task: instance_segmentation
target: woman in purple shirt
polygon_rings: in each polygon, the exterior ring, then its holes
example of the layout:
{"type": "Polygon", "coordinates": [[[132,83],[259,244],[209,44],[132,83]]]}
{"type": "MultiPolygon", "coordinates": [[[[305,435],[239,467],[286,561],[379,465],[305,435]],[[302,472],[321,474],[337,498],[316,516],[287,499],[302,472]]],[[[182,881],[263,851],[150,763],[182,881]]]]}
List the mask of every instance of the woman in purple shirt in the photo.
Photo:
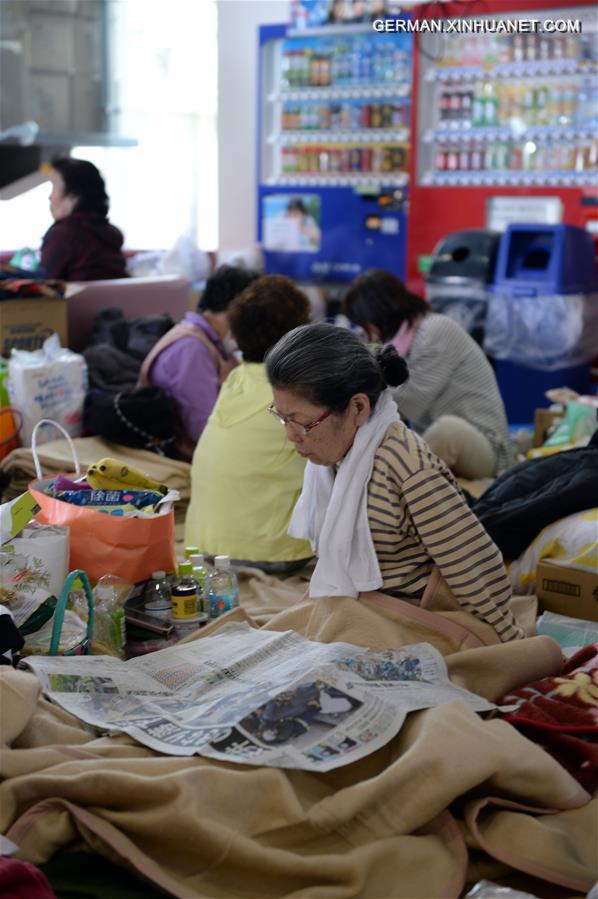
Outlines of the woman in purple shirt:
{"type": "Polygon", "coordinates": [[[225,342],[230,330],[227,310],[232,300],[260,275],[254,272],[230,266],[221,266],[208,279],[196,312],[187,312],[186,317],[160,339],[143,362],[138,388],[149,384],[163,388],[177,402],[184,434],[177,446],[183,456],[190,458],[215,403],[222,383],[237,361],[225,348],[225,342]]]}

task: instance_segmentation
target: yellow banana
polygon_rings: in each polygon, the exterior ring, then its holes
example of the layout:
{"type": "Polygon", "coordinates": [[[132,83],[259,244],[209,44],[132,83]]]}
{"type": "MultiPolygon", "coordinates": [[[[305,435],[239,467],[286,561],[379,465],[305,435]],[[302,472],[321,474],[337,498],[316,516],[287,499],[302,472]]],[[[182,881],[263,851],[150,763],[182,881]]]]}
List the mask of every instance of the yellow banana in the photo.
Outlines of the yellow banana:
{"type": "Polygon", "coordinates": [[[167,486],[156,481],[134,467],[125,465],[117,460],[107,457],[90,466],[87,472],[87,481],[93,489],[137,489],[154,491],[163,494],[168,492],[167,486]]]}

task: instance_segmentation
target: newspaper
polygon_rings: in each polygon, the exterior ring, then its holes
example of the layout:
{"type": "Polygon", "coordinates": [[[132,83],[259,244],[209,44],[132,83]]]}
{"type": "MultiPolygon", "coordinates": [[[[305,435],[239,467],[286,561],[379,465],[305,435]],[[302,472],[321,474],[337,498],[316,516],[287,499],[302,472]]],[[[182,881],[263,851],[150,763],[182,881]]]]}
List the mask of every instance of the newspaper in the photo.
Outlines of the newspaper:
{"type": "Polygon", "coordinates": [[[408,712],[460,699],[478,712],[496,708],[484,699],[450,683],[444,658],[429,644],[421,643],[394,650],[372,651],[344,643],[322,644],[305,639],[293,631],[281,632],[254,629],[245,623],[230,622],[213,635],[123,662],[108,656],[28,658],[24,661],[37,675],[48,698],[89,725],[109,733],[125,733],[150,748],[169,755],[188,756],[194,754],[239,763],[326,772],[366,756],[387,743],[399,731],[408,712]]]}

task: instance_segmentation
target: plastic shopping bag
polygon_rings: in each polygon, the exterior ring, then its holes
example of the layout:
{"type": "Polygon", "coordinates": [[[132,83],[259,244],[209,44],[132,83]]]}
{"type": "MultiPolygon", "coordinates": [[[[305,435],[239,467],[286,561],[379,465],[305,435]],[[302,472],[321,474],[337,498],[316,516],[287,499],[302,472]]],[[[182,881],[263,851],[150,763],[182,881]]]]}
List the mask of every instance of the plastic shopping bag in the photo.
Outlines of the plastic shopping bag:
{"type": "MultiPolygon", "coordinates": [[[[87,389],[87,367],[84,357],[60,346],[58,335],[54,334],[45,340],[41,350],[31,352],[13,349],[9,362],[8,388],[12,406],[19,412],[22,418],[20,437],[24,446],[30,446],[34,427],[42,418],[49,418],[63,425],[71,436],[79,436],[82,432],[82,419],[83,405],[87,389]]],[[[45,435],[37,441],[42,442],[50,438],[45,435]]]]}
{"type": "MultiPolygon", "coordinates": [[[[41,468],[36,450],[36,428],[32,441],[32,451],[38,479],[29,485],[29,491],[40,507],[35,519],[43,523],[68,527],[70,534],[69,568],[73,569],[82,568],[87,572],[90,580],[94,582],[107,573],[118,576],[128,583],[149,579],[154,570],[174,571],[176,567],[174,513],[171,504],[164,504],[157,515],[147,518],[130,518],[113,516],[82,506],[77,506],[52,497],[43,492],[53,479],[43,479],[41,468]]],[[[68,473],[70,478],[80,476],[80,468],[73,443],[69,440],[75,467],[75,475],[68,473]]],[[[68,440],[68,435],[58,426],[68,440]]]]}

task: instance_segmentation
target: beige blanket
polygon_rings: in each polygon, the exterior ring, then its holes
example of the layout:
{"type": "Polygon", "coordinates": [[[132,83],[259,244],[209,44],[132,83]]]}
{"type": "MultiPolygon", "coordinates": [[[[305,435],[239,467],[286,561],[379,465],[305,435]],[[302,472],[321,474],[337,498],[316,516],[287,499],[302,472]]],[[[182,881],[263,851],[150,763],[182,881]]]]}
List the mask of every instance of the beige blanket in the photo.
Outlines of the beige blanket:
{"type": "MultiPolygon", "coordinates": [[[[175,897],[278,899],[403,899],[462,896],[466,883],[516,870],[532,877],[527,888],[538,896],[554,895],[552,883],[568,888],[568,895],[587,892],[597,875],[597,807],[558,762],[501,720],[483,720],[459,701],[410,715],[399,734],[384,748],[361,761],[323,775],[161,756],[123,736],[97,738],[71,717],[39,697],[38,683],[32,675],[7,669],[0,673],[0,700],[4,722],[0,755],[0,827],[20,848],[20,857],[39,863],[59,849],[80,842],[144,876],[175,897]]],[[[362,602],[346,599],[297,603],[271,620],[269,628],[284,629],[291,626],[315,640],[343,640],[375,648],[396,646],[426,638],[426,624],[400,615],[373,597],[362,602]]],[[[453,681],[490,698],[512,687],[561,670],[558,646],[545,636],[519,642],[484,646],[445,655],[453,681]]],[[[230,617],[247,617],[242,608],[213,623],[198,637],[198,644],[230,617]]]]}

